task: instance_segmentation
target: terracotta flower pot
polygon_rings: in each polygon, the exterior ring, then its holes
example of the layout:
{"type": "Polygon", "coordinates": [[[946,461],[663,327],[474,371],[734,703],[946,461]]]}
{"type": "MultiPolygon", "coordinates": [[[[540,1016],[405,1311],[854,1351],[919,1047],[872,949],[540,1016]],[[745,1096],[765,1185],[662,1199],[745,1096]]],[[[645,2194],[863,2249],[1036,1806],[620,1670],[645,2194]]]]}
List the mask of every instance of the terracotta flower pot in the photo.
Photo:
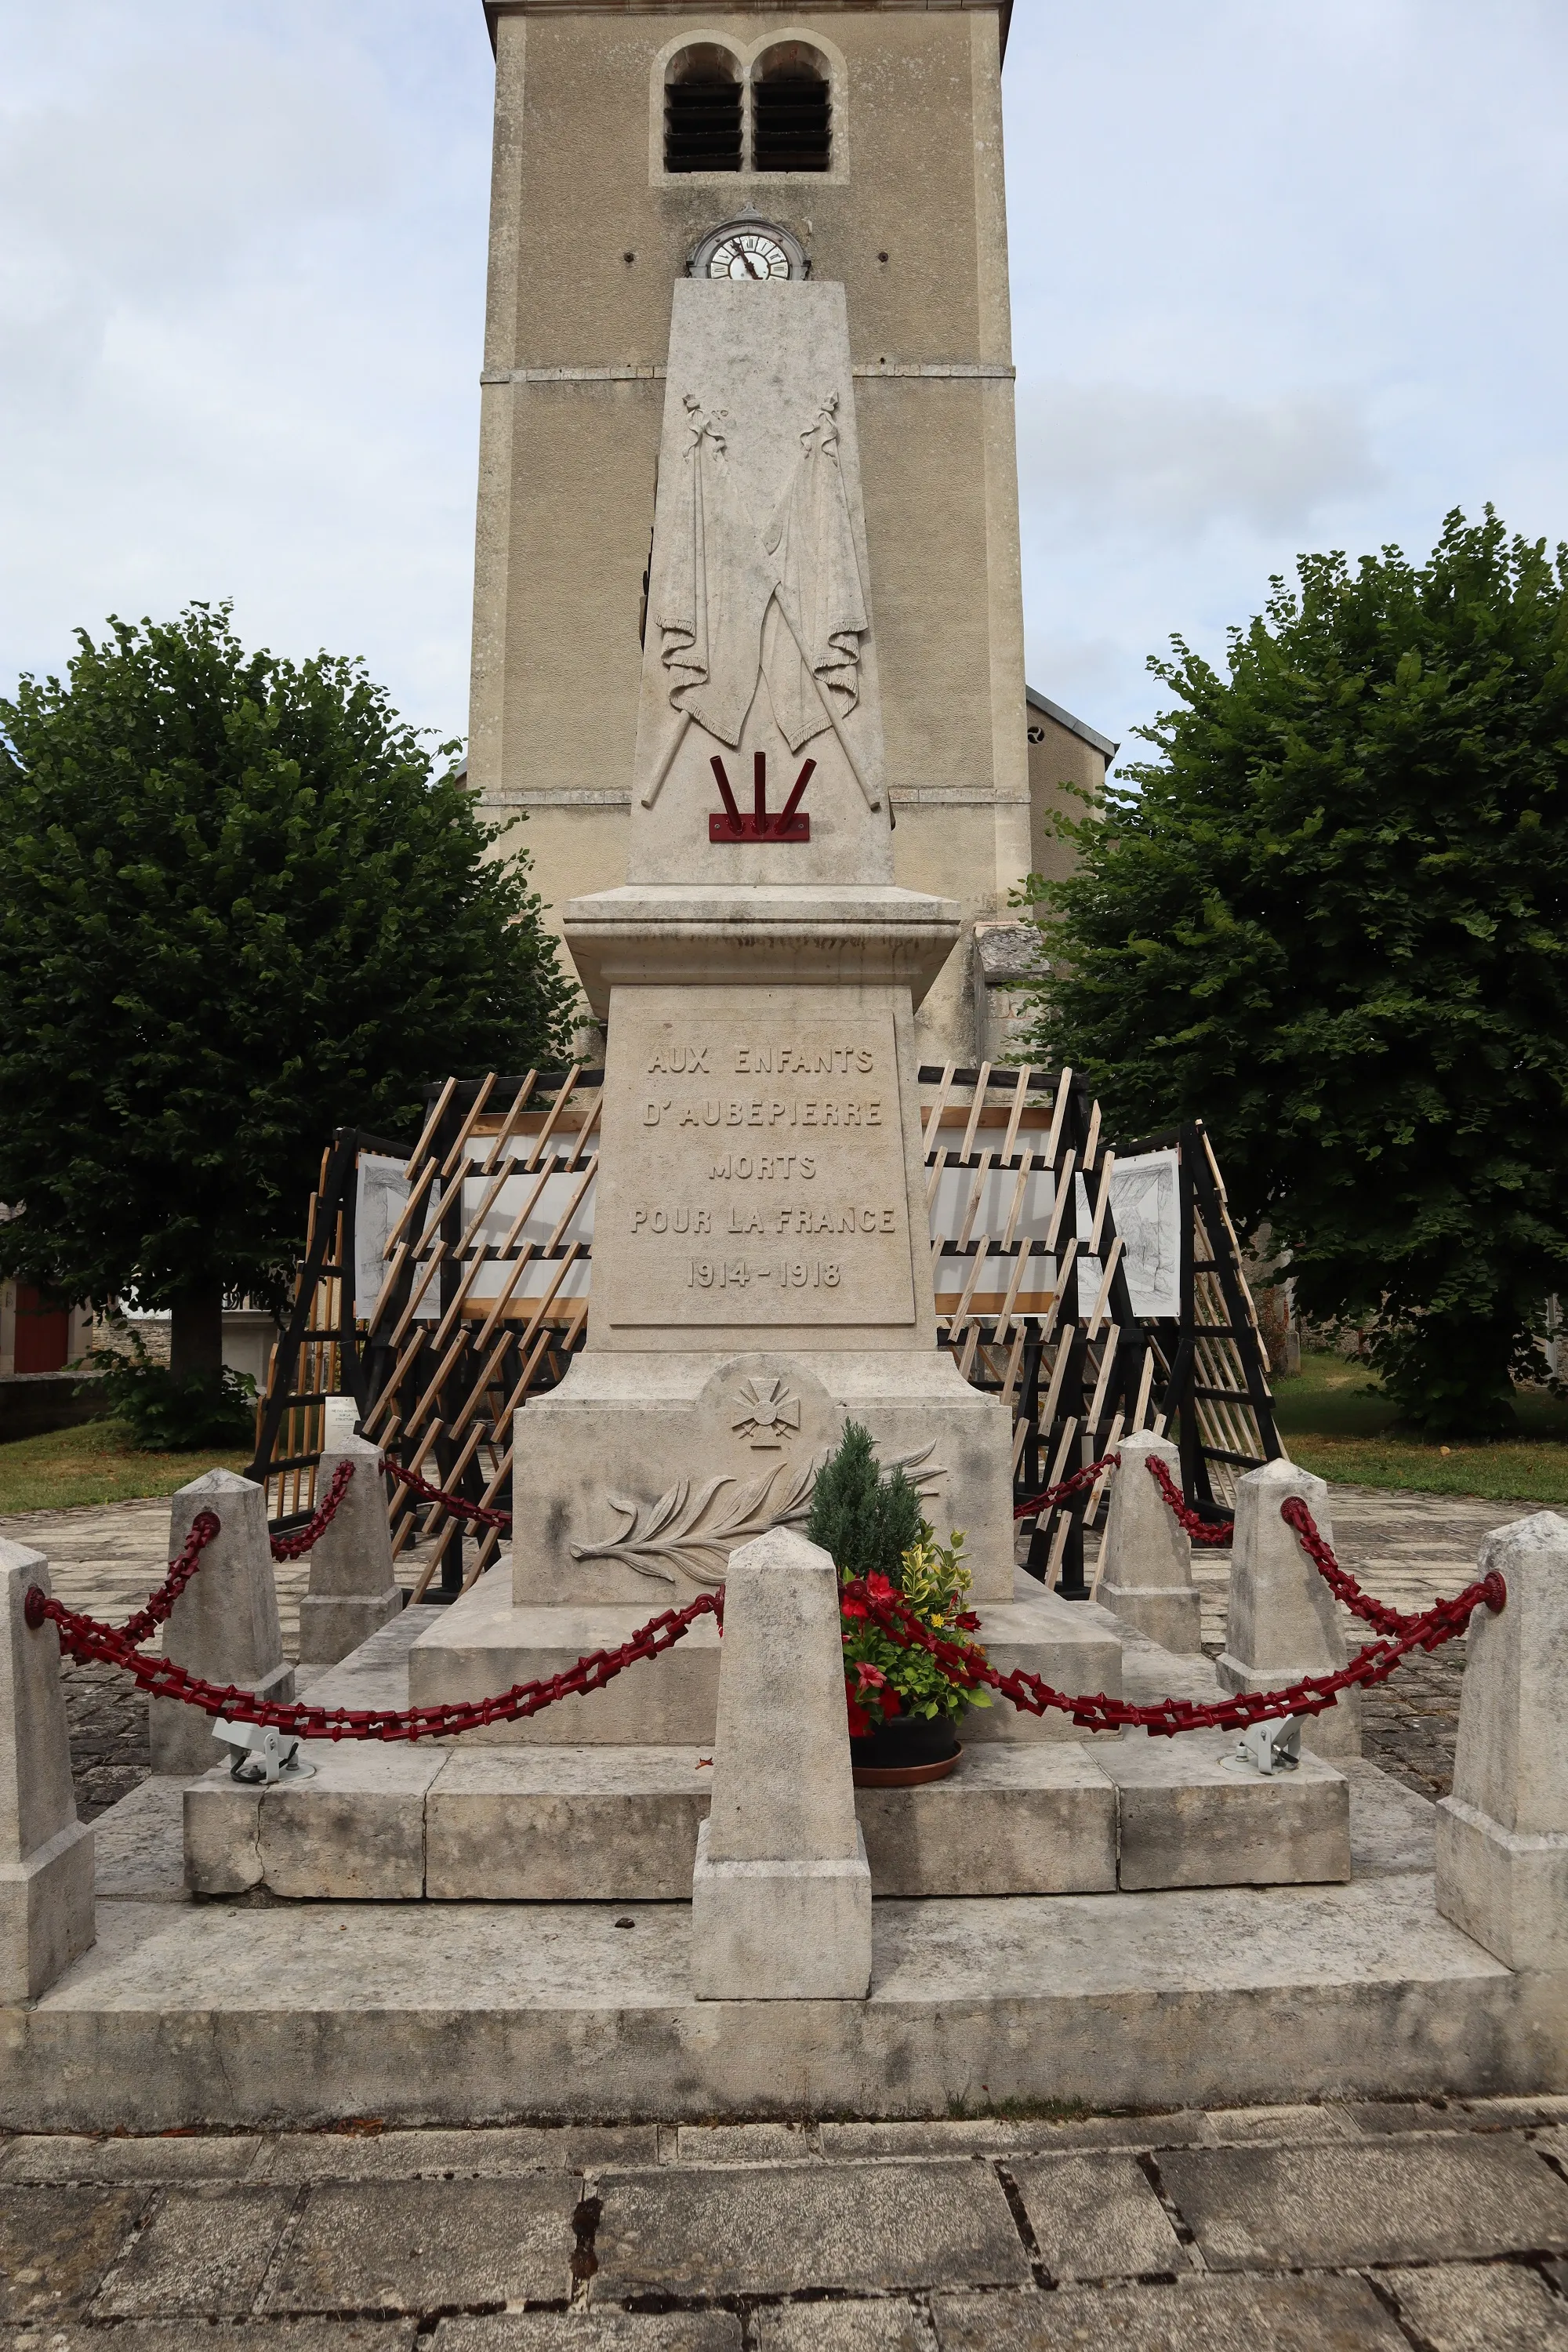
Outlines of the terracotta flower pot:
{"type": "Polygon", "coordinates": [[[963,1752],[952,1720],[946,1717],[894,1717],[862,1736],[849,1738],[853,1780],[857,1786],[910,1786],[944,1778],[955,1769],[963,1752]]]}

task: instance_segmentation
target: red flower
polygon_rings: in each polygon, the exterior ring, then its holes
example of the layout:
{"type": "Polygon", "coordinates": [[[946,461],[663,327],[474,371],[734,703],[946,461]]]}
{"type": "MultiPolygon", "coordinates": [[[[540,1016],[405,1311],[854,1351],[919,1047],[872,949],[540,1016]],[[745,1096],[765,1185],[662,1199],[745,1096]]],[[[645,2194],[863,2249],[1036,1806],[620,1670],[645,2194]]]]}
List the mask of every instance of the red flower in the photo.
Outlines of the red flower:
{"type": "Polygon", "coordinates": [[[843,1596],[841,1600],[841,1617],[856,1620],[866,1620],[868,1612],[864,1603],[858,1599],[851,1596],[843,1596]]]}
{"type": "Polygon", "coordinates": [[[853,1738],[865,1737],[872,1727],[870,1718],[867,1712],[849,1693],[847,1685],[847,1697],[849,1736],[853,1738]]]}
{"type": "Polygon", "coordinates": [[[879,1603],[889,1603],[897,1598],[896,1589],[888,1578],[874,1571],[866,1580],[866,1588],[871,1599],[879,1603]]]}

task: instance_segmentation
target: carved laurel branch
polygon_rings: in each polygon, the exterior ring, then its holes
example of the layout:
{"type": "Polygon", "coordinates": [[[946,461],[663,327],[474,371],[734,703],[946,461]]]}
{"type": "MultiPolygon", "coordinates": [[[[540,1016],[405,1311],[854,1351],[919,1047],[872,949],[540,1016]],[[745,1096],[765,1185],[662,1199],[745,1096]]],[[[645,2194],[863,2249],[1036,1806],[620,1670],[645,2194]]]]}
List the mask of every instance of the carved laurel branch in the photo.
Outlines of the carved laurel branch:
{"type": "MultiPolygon", "coordinates": [[[[612,1512],[624,1523],[616,1534],[599,1542],[569,1546],[574,1559],[616,1559],[642,1575],[674,1585],[681,1574],[710,1587],[722,1580],[730,1550],[776,1526],[795,1524],[808,1517],[816,1475],[830,1455],[826,1449],[797,1468],[784,1463],[726,1496],[722,1491],[738,1484],[731,1475],[721,1475],[695,1487],[684,1478],[651,1505],[643,1506],[614,1495],[605,1497],[612,1512]]],[[[888,1465],[903,1470],[924,1500],[930,1497],[946,1470],[928,1462],[934,1442],[888,1465]]]]}

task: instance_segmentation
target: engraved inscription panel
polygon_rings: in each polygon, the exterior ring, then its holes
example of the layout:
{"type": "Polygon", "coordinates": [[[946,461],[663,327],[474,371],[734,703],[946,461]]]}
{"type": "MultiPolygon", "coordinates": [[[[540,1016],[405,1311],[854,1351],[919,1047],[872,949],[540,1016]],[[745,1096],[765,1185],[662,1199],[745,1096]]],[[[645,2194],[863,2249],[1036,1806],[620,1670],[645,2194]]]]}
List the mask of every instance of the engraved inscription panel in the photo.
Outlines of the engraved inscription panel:
{"type": "MultiPolygon", "coordinates": [[[[795,1020],[762,1010],[747,1018],[637,1019],[627,1082],[636,1084],[635,1109],[621,1108],[623,1151],[614,1188],[615,1322],[616,1326],[900,1325],[914,1321],[907,1181],[892,1020],[795,1020]]],[[[596,1261],[607,1237],[596,1232],[596,1261]]]]}

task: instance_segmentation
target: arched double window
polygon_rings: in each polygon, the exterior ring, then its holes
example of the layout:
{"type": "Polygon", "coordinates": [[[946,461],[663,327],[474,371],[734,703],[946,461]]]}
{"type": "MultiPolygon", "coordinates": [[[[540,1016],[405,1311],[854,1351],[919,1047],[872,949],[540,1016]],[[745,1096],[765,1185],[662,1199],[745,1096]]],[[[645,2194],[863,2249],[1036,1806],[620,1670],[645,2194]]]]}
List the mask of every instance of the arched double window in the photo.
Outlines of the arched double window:
{"type": "Polygon", "coordinates": [[[695,43],[678,51],[665,66],[663,99],[663,161],[667,173],[752,173],[762,174],[828,172],[832,166],[833,120],[832,79],[827,58],[807,42],[789,39],[764,49],[747,68],[719,42],[695,43]]]}

